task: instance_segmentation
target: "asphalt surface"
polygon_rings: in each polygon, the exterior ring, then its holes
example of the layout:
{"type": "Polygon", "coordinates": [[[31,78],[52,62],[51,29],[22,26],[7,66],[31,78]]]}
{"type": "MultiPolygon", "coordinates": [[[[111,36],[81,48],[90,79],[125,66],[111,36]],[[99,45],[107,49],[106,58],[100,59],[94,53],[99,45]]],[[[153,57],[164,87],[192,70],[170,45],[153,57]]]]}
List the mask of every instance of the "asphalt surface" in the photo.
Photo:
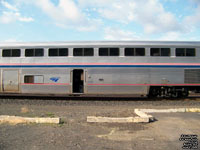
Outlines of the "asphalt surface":
{"type": "Polygon", "coordinates": [[[130,150],[134,149],[138,150],[153,149],[164,149],[169,150],[174,149],[181,150],[184,142],[178,140],[182,134],[192,134],[197,135],[200,140],[200,113],[177,113],[163,114],[165,113],[152,114],[158,120],[147,124],[141,123],[137,124],[133,123],[120,124],[114,123],[110,124],[102,123],[86,123],[86,117],[90,115],[103,116],[135,116],[134,111],[135,108],[152,108],[156,109],[169,108],[200,107],[200,102],[199,98],[180,100],[167,100],[161,99],[151,100],[136,98],[133,100],[129,99],[111,100],[76,100],[50,99],[52,98],[43,99],[5,98],[0,98],[0,115],[12,115],[34,117],[61,117],[64,123],[60,125],[40,124],[30,124],[26,125],[22,124],[17,125],[1,124],[0,127],[0,150],[28,150],[53,150],[57,149],[76,150],[95,150],[93,149],[102,150],[130,150]]]}

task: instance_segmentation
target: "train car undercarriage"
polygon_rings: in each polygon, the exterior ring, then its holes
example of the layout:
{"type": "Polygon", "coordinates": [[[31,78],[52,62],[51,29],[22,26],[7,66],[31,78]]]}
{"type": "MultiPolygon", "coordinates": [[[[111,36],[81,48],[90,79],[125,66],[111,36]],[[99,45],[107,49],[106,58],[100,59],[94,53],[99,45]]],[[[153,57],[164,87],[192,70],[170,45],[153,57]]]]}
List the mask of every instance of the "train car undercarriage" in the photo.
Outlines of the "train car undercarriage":
{"type": "Polygon", "coordinates": [[[149,92],[148,97],[151,98],[158,97],[175,98],[184,98],[188,97],[188,96],[190,92],[199,93],[200,91],[200,87],[196,87],[184,86],[185,87],[179,86],[151,86],[149,92]]]}

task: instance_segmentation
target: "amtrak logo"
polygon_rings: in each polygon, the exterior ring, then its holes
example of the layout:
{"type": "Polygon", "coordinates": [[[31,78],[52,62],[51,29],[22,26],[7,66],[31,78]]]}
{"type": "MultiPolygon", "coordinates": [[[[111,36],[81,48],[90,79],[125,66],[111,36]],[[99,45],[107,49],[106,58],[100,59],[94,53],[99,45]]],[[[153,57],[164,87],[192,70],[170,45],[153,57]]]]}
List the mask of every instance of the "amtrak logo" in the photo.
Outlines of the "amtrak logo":
{"type": "Polygon", "coordinates": [[[49,79],[54,82],[58,82],[60,78],[61,77],[53,77],[49,79]]]}

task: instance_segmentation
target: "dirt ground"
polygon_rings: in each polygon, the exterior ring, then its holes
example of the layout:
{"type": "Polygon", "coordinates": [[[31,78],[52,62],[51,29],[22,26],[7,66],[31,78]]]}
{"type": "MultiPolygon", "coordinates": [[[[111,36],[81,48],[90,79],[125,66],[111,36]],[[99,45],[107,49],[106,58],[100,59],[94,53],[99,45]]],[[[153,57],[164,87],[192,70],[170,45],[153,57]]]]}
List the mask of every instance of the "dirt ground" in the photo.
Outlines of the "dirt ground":
{"type": "Polygon", "coordinates": [[[167,108],[194,107],[200,107],[200,100],[196,99],[183,101],[177,100],[168,100],[148,101],[144,100],[126,101],[78,101],[48,100],[44,101],[36,100],[12,99],[0,99],[0,115],[10,115],[34,117],[61,117],[64,123],[59,125],[41,124],[27,124],[29,125],[21,124],[17,125],[1,124],[0,127],[0,150],[46,150],[80,150],[134,150],[132,149],[141,150],[155,150],[159,149],[172,150],[179,150],[183,146],[183,142],[178,140],[182,134],[196,134],[200,140],[200,113],[191,113],[151,114],[156,117],[157,121],[150,123],[138,123],[140,124],[132,123],[124,124],[122,123],[118,124],[114,123],[110,124],[102,123],[86,123],[86,116],[128,116],[132,115],[135,116],[134,111],[135,108],[152,108],[156,109],[167,108]]]}

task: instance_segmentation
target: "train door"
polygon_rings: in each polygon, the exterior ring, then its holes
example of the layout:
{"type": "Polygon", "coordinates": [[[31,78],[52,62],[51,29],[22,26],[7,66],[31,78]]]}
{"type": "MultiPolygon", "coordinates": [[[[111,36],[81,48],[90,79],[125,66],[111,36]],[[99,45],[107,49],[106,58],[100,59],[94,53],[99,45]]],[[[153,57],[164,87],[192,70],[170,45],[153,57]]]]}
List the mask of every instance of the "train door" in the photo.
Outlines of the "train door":
{"type": "Polygon", "coordinates": [[[84,70],[82,69],[74,69],[72,72],[72,93],[84,93],[84,70]]]}
{"type": "Polygon", "coordinates": [[[2,75],[2,84],[3,82],[2,86],[3,85],[2,87],[4,92],[15,92],[19,91],[19,74],[18,70],[3,70],[2,75]]]}

